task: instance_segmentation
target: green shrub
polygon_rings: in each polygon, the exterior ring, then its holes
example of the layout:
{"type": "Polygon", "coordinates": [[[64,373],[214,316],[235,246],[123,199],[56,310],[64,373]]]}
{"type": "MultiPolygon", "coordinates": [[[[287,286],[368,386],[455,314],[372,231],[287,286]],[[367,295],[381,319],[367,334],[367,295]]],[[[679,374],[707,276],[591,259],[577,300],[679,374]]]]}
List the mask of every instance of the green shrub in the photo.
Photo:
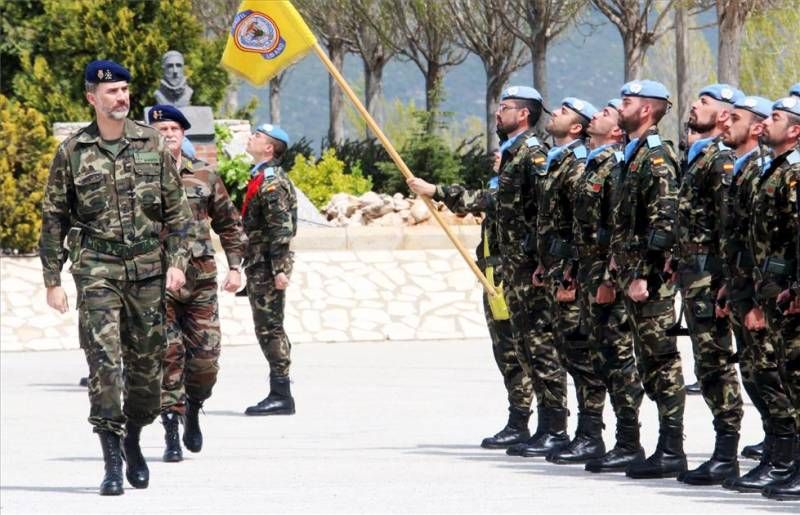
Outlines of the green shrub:
{"type": "Polygon", "coordinates": [[[224,125],[220,124],[215,124],[215,139],[217,151],[217,172],[220,176],[228,192],[231,199],[236,206],[240,207],[246,191],[246,187],[250,177],[250,170],[252,166],[244,154],[230,158],[223,149],[224,145],[230,141],[232,137],[232,133],[230,129],[224,125]]]}
{"type": "Polygon", "coordinates": [[[43,115],[34,109],[26,107],[0,94],[0,125],[3,136],[0,140],[0,248],[5,252],[17,252],[28,253],[36,249],[41,227],[41,204],[50,166],[56,146],[56,141],[49,133],[47,124],[43,115]]]}
{"type": "Polygon", "coordinates": [[[289,172],[289,176],[293,183],[306,194],[313,204],[319,208],[324,207],[335,193],[343,192],[358,195],[371,190],[373,181],[364,177],[360,168],[356,166],[350,169],[350,173],[345,173],[345,163],[337,158],[334,149],[327,149],[323,154],[320,160],[316,161],[299,153],[295,158],[294,164],[289,172]]]}

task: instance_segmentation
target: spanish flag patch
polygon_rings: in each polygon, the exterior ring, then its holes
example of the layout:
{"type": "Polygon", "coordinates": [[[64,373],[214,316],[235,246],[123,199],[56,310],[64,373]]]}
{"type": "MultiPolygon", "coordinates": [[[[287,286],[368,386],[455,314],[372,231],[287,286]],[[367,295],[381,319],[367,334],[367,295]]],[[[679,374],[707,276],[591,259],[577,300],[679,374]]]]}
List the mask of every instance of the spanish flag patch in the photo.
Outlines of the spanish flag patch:
{"type": "Polygon", "coordinates": [[[732,171],[734,167],[734,164],[732,163],[725,163],[723,164],[723,168],[726,172],[728,171],[732,171]]]}
{"type": "Polygon", "coordinates": [[[664,159],[661,157],[654,157],[652,160],[652,164],[658,166],[663,164],[664,163],[664,159]]]}

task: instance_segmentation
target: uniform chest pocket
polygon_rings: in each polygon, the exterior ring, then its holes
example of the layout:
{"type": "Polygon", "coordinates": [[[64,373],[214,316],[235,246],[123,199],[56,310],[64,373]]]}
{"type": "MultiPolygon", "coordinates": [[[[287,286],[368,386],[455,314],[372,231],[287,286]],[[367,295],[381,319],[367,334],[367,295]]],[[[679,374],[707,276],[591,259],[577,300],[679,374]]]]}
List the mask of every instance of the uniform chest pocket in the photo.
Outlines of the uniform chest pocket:
{"type": "Polygon", "coordinates": [[[140,203],[145,214],[150,218],[158,221],[162,221],[161,204],[161,186],[160,177],[161,173],[160,166],[155,164],[142,164],[138,163],[133,165],[134,170],[136,198],[140,203]]]}
{"type": "Polygon", "coordinates": [[[102,171],[90,170],[80,172],[81,173],[75,177],[74,182],[78,201],[77,206],[77,210],[80,215],[89,217],[98,214],[107,208],[108,204],[108,192],[105,177],[102,171]]]}

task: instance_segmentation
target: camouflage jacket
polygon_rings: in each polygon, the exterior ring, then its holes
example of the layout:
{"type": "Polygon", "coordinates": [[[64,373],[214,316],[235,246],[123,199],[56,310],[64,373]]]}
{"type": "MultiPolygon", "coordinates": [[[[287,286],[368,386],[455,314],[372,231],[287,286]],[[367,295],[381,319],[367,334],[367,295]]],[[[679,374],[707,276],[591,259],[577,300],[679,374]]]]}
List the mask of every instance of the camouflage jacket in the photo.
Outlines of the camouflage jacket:
{"type": "Polygon", "coordinates": [[[500,168],[498,189],[496,195],[495,218],[497,225],[497,242],[498,248],[503,257],[516,268],[523,264],[527,267],[536,262],[536,222],[538,213],[537,200],[538,181],[547,173],[544,167],[546,159],[545,155],[546,149],[534,134],[533,130],[528,130],[518,136],[510,146],[503,151],[500,168]]]}
{"type": "Polygon", "coordinates": [[[723,145],[720,137],[715,137],[689,164],[683,174],[678,196],[677,236],[676,249],[682,264],[695,266],[695,255],[702,254],[719,257],[720,253],[718,243],[722,235],[722,221],[725,217],[725,190],[730,183],[733,169],[733,155],[731,150],[723,145]]]}
{"type": "Polygon", "coordinates": [[[570,260],[575,258],[573,235],[573,209],[578,181],[583,173],[588,152],[582,140],[575,140],[562,148],[561,152],[550,161],[548,170],[541,183],[539,191],[539,211],[537,221],[537,254],[540,262],[549,268],[564,259],[570,260]]]}
{"type": "MultiPolygon", "coordinates": [[[[197,235],[190,248],[192,258],[196,258],[215,255],[210,232],[212,228],[219,237],[227,259],[228,265],[232,267],[241,265],[246,246],[247,239],[244,234],[240,214],[232,202],[220,177],[216,174],[208,163],[182,155],[180,175],[196,224],[197,235]]],[[[198,279],[207,276],[216,277],[216,270],[198,270],[193,259],[189,266],[196,269],[198,279]]]]}
{"type": "Polygon", "coordinates": [[[763,168],[769,162],[769,150],[757,146],[747,157],[736,174],[732,177],[731,182],[725,193],[725,217],[723,221],[723,229],[720,241],[720,248],[725,267],[729,274],[750,274],[754,265],[752,249],[749,244],[748,236],[754,194],[757,190],[763,168]]]}
{"type": "Polygon", "coordinates": [[[60,145],[53,160],[44,196],[40,250],[45,286],[60,285],[60,273],[66,257],[62,247],[65,237],[72,265],[70,271],[76,275],[90,275],[118,280],[139,280],[163,274],[162,247],[159,239],[163,227],[166,236],[163,240],[165,258],[169,265],[185,270],[189,257],[189,242],[194,239],[194,226],[189,206],[172,158],[155,129],[127,119],[116,158],[103,145],[96,122],[83,129],[60,145]]]}
{"type": "Polygon", "coordinates": [[[481,269],[485,268],[487,259],[484,255],[484,238],[488,238],[489,255],[495,257],[491,266],[498,266],[500,258],[496,235],[496,224],[494,216],[495,200],[495,192],[488,189],[470,190],[458,185],[437,185],[433,199],[444,203],[455,214],[465,214],[469,213],[476,214],[485,214],[482,224],[481,239],[476,249],[476,253],[478,264],[481,269]]]}
{"type": "Polygon", "coordinates": [[[264,179],[255,195],[248,204],[243,215],[243,223],[245,232],[249,241],[246,258],[246,266],[267,260],[274,274],[283,273],[290,274],[293,262],[293,254],[290,250],[290,244],[297,231],[297,199],[294,186],[276,159],[259,165],[255,174],[264,174],[264,179]]]}
{"type": "Polygon", "coordinates": [[[653,268],[663,266],[665,254],[671,246],[675,223],[678,187],[676,181],[678,173],[677,158],[670,144],[661,140],[657,129],[654,125],[638,139],[633,150],[622,169],[620,184],[620,201],[613,212],[612,252],[621,271],[636,276],[649,274],[653,268]]]}
{"type": "Polygon", "coordinates": [[[762,274],[762,278],[783,288],[797,280],[798,238],[798,211],[797,184],[800,179],[800,149],[796,148],[773,159],[769,166],[762,172],[757,189],[754,193],[749,230],[750,244],[753,250],[756,265],[762,274]]]}
{"type": "Polygon", "coordinates": [[[577,181],[573,217],[573,236],[580,263],[581,270],[587,274],[591,268],[604,268],[609,256],[612,227],[612,212],[619,199],[619,184],[623,161],[622,144],[613,144],[607,146],[587,160],[584,172],[577,181]]]}

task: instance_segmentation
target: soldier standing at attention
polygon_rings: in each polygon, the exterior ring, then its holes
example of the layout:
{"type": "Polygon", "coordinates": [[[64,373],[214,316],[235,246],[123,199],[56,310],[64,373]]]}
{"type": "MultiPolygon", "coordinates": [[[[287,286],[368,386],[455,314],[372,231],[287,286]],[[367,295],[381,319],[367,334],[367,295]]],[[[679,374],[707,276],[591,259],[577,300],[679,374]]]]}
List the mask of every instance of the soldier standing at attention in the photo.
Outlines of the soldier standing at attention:
{"type": "Polygon", "coordinates": [[[663,84],[648,80],[637,80],[625,84],[621,91],[620,126],[631,138],[624,151],[625,164],[622,170],[620,203],[615,209],[613,223],[611,271],[617,273],[625,296],[626,310],[631,322],[637,361],[645,392],[658,405],[659,421],[659,439],[654,453],[644,461],[631,463],[625,471],[630,478],[654,478],[675,477],[688,468],[683,448],[683,417],[685,406],[685,392],[680,356],[675,337],[667,336],[666,330],[675,323],[675,287],[661,276],[668,253],[672,246],[677,203],[677,189],[678,161],[673,149],[660,138],[657,125],[669,108],[669,93],[663,84]]]}
{"type": "Polygon", "coordinates": [[[497,246],[504,259],[502,273],[512,329],[517,347],[516,351],[525,372],[531,379],[537,400],[538,424],[536,432],[525,442],[508,447],[506,454],[525,456],[527,447],[539,447],[551,438],[551,421],[556,435],[566,417],[566,376],[560,365],[554,341],[552,321],[546,293],[532,288],[530,277],[536,266],[536,220],[538,209],[536,194],[538,182],[545,172],[544,166],[546,159],[543,146],[533,131],[543,109],[541,96],[533,87],[513,86],[503,91],[496,113],[497,130],[503,142],[500,148],[501,158],[495,208],[497,246]]]}
{"type": "Polygon", "coordinates": [[[545,129],[554,138],[555,146],[548,151],[546,166],[547,172],[541,182],[539,193],[539,213],[537,221],[538,265],[532,277],[533,287],[545,290],[553,317],[559,360],[574,381],[578,408],[578,423],[575,438],[570,442],[566,429],[566,416],[558,420],[551,420],[551,431],[558,436],[538,448],[529,447],[528,454],[546,456],[547,460],[556,463],[580,463],[606,454],[602,436],[602,415],[606,393],[605,385],[594,370],[589,352],[589,340],[582,328],[580,304],[577,299],[578,287],[574,276],[576,255],[573,238],[573,209],[576,193],[576,186],[583,172],[588,151],[584,143],[587,127],[597,109],[587,101],[567,96],[553,112],[545,129]]]}
{"type": "Polygon", "coordinates": [[[745,315],[745,325],[752,332],[766,330],[775,347],[779,372],[794,410],[778,415],[778,419],[793,415],[793,420],[777,420],[767,434],[763,456],[758,466],[737,479],[726,481],[724,487],[742,492],[761,492],[768,497],[796,499],[800,498],[800,474],[795,471],[796,458],[795,452],[800,404],[800,310],[795,302],[788,302],[790,288],[796,287],[798,259],[798,207],[797,185],[800,178],[800,98],[790,96],[773,103],[771,115],[764,120],[764,132],[762,141],[773,150],[774,158],[762,172],[753,198],[749,237],[754,254],[757,304],[745,315]]]}
{"type": "MultiPolygon", "coordinates": [[[[495,361],[502,376],[507,393],[509,417],[506,426],[494,435],[483,440],[480,447],[491,449],[501,449],[526,441],[530,436],[528,425],[533,394],[531,379],[523,367],[518,354],[519,343],[515,341],[507,308],[503,297],[498,296],[506,310],[492,306],[492,301],[484,291],[484,311],[491,339],[495,361]]],[[[482,237],[476,250],[478,266],[488,277],[491,273],[495,286],[502,285],[503,263],[497,243],[495,207],[498,179],[496,175],[490,179],[487,189],[470,190],[458,185],[433,185],[417,177],[407,180],[408,187],[417,194],[426,196],[445,203],[453,213],[484,213],[482,224],[482,237]]],[[[495,173],[499,170],[500,156],[498,151],[494,169],[495,173]]]]}
{"type": "Polygon", "coordinates": [[[691,145],[687,153],[687,167],[683,174],[679,191],[676,253],[677,273],[673,275],[671,259],[666,262],[665,273],[677,277],[695,358],[695,372],[704,398],[712,413],[716,439],[713,456],[697,468],[679,475],[677,480],[694,485],[720,484],[726,479],[739,477],[737,453],[743,408],[738,376],[734,363],[734,354],[729,318],[715,318],[715,302],[723,281],[720,242],[722,238],[726,188],[730,185],[734,164],[732,151],[721,142],[724,125],[730,117],[734,103],[744,98],[744,93],[727,84],[712,84],[702,89],[689,113],[689,127],[701,137],[691,145]]]}
{"type": "MultiPolygon", "coordinates": [[[[747,235],[752,211],[753,192],[757,189],[762,170],[770,161],[770,151],[758,143],[763,134],[763,122],[771,114],[773,102],[765,98],[750,96],[737,102],[725,126],[722,142],[733,150],[735,158],[731,183],[727,190],[726,215],[723,225],[723,235],[720,241],[726,285],[717,294],[716,317],[729,317],[737,345],[739,367],[744,388],[760,415],[765,433],[770,433],[773,425],[787,424],[792,428],[791,407],[778,368],[774,346],[764,331],[752,332],[745,327],[744,320],[746,314],[755,306],[754,259],[747,235]],[[787,414],[780,418],[779,413],[787,414]]],[[[742,456],[759,460],[763,453],[763,442],[743,447],[742,456]]]]}
{"type": "Polygon", "coordinates": [[[243,225],[249,241],[246,257],[247,291],[251,307],[256,335],[261,349],[269,364],[270,372],[268,397],[245,410],[245,415],[291,415],[295,413],[295,403],[291,394],[289,373],[291,344],[283,326],[285,302],[285,291],[288,286],[293,264],[293,254],[290,249],[290,243],[297,230],[297,201],[294,187],[281,166],[281,160],[289,144],[288,134],[281,128],[268,124],[259,125],[248,141],[246,150],[255,160],[242,209],[243,225]]]}
{"type": "Polygon", "coordinates": [[[200,452],[203,443],[198,414],[205,400],[210,397],[217,378],[221,339],[217,293],[217,270],[210,230],[218,234],[228,262],[229,270],[222,286],[225,291],[234,292],[241,286],[241,264],[246,242],[239,213],[231,201],[222,181],[207,163],[189,157],[181,151],[185,132],[192,126],[178,109],[169,105],[154,105],[148,113],[148,122],[160,132],[176,163],[196,224],[197,238],[191,242],[191,260],[186,272],[186,284],[176,292],[168,292],[166,306],[166,330],[168,346],[164,362],[161,417],[165,430],[166,448],[162,459],[167,462],[177,462],[183,460],[178,431],[179,420],[185,417],[184,443],[191,452],[200,452]]]}
{"type": "MultiPolygon", "coordinates": [[[[581,308],[589,324],[589,352],[594,369],[606,386],[616,418],[616,445],[603,456],[586,461],[585,470],[592,472],[623,472],[630,463],[643,460],[645,456],[640,440],[638,416],[644,392],[636,365],[629,319],[625,309],[622,293],[611,279],[607,270],[609,260],[613,210],[619,200],[620,178],[623,162],[623,132],[619,125],[619,113],[620,99],[612,99],[605,107],[594,115],[587,129],[590,149],[585,170],[576,188],[573,229],[579,262],[577,279],[579,284],[581,308]]],[[[603,438],[600,433],[594,438],[603,438]]]]}
{"type": "Polygon", "coordinates": [[[80,342],[89,364],[90,423],[100,438],[105,464],[105,476],[100,486],[100,495],[122,495],[122,450],[126,463],[126,478],[135,489],[149,486],[149,471],[139,446],[141,428],[153,421],[160,413],[162,362],[166,348],[164,333],[164,288],[175,292],[184,285],[184,273],[189,257],[188,246],[195,234],[190,210],[173,161],[156,130],[128,119],[130,73],[113,61],[92,61],[85,69],[86,98],[95,110],[95,121],[59,146],[52,165],[44,197],[40,253],[49,306],[64,314],[68,309],[67,297],[60,283],[60,273],[67,255],[63,250],[65,236],[78,296],[80,342]],[[165,225],[164,250],[159,237],[165,225]]]}

